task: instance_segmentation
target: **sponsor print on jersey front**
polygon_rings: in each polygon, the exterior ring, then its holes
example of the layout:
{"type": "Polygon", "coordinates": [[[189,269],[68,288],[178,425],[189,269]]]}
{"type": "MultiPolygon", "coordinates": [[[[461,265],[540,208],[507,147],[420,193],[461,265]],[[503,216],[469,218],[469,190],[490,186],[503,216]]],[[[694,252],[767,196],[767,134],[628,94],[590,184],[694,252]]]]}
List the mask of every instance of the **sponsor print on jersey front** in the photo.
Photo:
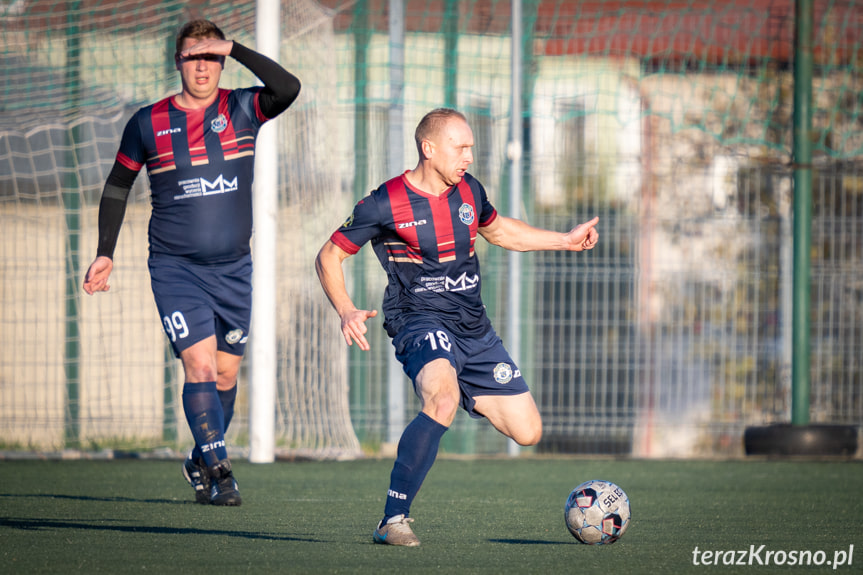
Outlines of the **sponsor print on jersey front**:
{"type": "Polygon", "coordinates": [[[236,176],[230,180],[226,179],[221,173],[212,182],[202,177],[184,180],[178,182],[179,187],[183,190],[183,193],[174,196],[174,200],[181,200],[189,198],[234,192],[238,190],[238,179],[236,176]]]}
{"type": "Polygon", "coordinates": [[[421,285],[413,290],[416,293],[428,291],[439,293],[448,292],[458,292],[471,291],[477,288],[479,284],[479,277],[476,273],[469,276],[464,272],[456,280],[447,276],[439,277],[430,277],[426,276],[417,278],[421,285]]]}

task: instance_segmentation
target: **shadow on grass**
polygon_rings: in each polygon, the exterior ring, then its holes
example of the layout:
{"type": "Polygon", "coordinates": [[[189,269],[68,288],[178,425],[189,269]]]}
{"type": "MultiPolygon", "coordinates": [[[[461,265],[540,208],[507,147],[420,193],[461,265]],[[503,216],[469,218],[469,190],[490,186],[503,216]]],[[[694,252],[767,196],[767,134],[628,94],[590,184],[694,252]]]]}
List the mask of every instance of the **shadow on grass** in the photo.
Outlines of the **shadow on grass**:
{"type": "Polygon", "coordinates": [[[545,541],[541,540],[519,539],[489,539],[489,542],[494,543],[500,543],[514,545],[569,545],[570,543],[565,543],[558,541],[545,541]]]}
{"type": "Polygon", "coordinates": [[[245,531],[172,527],[111,525],[43,519],[13,518],[0,518],[0,527],[4,527],[29,531],[36,531],[56,529],[66,529],[148,534],[167,535],[212,535],[236,537],[257,540],[310,542],[317,543],[324,542],[318,539],[288,536],[266,533],[245,531]]]}
{"type": "Polygon", "coordinates": [[[195,501],[191,500],[155,499],[144,499],[118,496],[104,497],[99,497],[84,495],[44,494],[8,494],[0,493],[0,498],[27,498],[58,499],[97,502],[141,503],[150,503],[182,505],[190,504],[195,505],[199,505],[195,501]]]}

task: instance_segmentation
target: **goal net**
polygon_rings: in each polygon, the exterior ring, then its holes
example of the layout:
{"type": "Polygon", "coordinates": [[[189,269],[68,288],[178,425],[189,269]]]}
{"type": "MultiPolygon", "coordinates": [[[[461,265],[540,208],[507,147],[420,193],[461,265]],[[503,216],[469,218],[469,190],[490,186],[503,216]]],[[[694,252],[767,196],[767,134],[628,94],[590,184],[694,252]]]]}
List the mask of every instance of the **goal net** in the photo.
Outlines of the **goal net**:
{"type": "MultiPolygon", "coordinates": [[[[472,174],[482,181],[499,213],[511,214],[514,201],[529,224],[560,231],[599,215],[601,243],[588,254],[549,252],[521,254],[522,278],[510,277],[509,254],[478,239],[483,295],[489,317],[508,347],[520,336],[520,349],[511,349],[543,416],[543,438],[536,451],[654,456],[742,455],[745,426],[789,420],[791,401],[794,182],[801,169],[811,170],[813,203],[810,283],[811,413],[813,423],[863,424],[863,0],[812,0],[812,15],[796,15],[795,2],[775,0],[620,0],[522,0],[521,90],[523,139],[521,198],[510,200],[511,4],[494,0],[281,0],[281,62],[303,80],[301,97],[279,120],[278,304],[277,449],[287,456],[347,457],[392,441],[420,407],[397,364],[380,315],[369,322],[370,353],[347,348],[313,271],[314,255],[360,197],[396,174],[387,155],[400,153],[408,170],[417,162],[412,130],[426,111],[443,105],[460,109],[469,119],[475,141],[472,174]],[[811,164],[799,165],[793,157],[795,87],[811,85],[811,164]],[[795,84],[795,24],[804,16],[812,31],[813,74],[795,84]],[[405,8],[402,20],[389,13],[392,5],[405,8]],[[390,33],[400,20],[404,35],[390,33]]],[[[191,443],[179,403],[181,373],[161,334],[146,268],[147,176],[139,176],[118,246],[111,292],[90,298],[80,292],[82,274],[94,255],[99,196],[126,121],[133,111],[179,89],[172,61],[174,30],[188,18],[206,16],[247,46],[255,46],[255,4],[249,0],[230,3],[124,0],[0,0],[3,79],[0,118],[0,429],[5,447],[19,449],[188,447],[191,443]]],[[[511,445],[490,424],[459,413],[441,443],[441,452],[505,454],[511,445]]],[[[386,279],[370,248],[345,262],[349,290],[358,308],[379,310],[386,279]]],[[[241,374],[239,405],[228,439],[235,447],[248,445],[248,359],[241,374]]],[[[226,88],[252,85],[252,75],[229,59],[223,78],[226,88]]]]}

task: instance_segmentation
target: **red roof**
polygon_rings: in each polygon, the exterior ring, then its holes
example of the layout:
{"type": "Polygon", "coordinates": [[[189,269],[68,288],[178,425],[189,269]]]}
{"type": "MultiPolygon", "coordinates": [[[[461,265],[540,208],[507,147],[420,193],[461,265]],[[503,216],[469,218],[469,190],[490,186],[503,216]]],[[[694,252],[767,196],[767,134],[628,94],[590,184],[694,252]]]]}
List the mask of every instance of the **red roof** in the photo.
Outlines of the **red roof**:
{"type": "MultiPolygon", "coordinates": [[[[539,55],[579,54],[612,57],[634,57],[654,59],[689,59],[733,62],[766,58],[787,62],[793,57],[794,0],[664,0],[595,1],[573,0],[525,0],[523,9],[525,22],[533,16],[525,11],[531,5],[537,6],[534,45],[539,55]]],[[[74,3],[51,0],[28,0],[26,12],[6,25],[54,33],[68,24],[70,6],[76,6],[82,16],[76,23],[82,32],[119,26],[135,29],[140,22],[164,21],[161,5],[150,0],[80,0],[74,3]]],[[[448,20],[459,33],[509,35],[511,2],[492,0],[453,1],[453,20],[445,18],[446,0],[405,0],[405,21],[408,32],[442,33],[448,20]]],[[[863,8],[858,0],[814,0],[813,51],[817,61],[836,63],[845,62],[859,52],[863,29],[863,8]]],[[[345,33],[362,24],[381,34],[387,31],[389,0],[319,0],[320,4],[333,11],[336,31],[345,33]],[[364,23],[357,20],[357,7],[366,7],[364,23]]],[[[198,17],[224,8],[210,8],[206,0],[189,0],[181,14],[186,17],[198,17]]],[[[255,0],[235,0],[228,13],[236,16],[253,13],[255,0]]],[[[237,23],[219,21],[227,32],[237,23]]],[[[177,13],[168,16],[179,24],[182,16],[177,13]]]]}
{"type": "MultiPolygon", "coordinates": [[[[542,55],[578,54],[617,57],[691,59],[734,62],[767,58],[787,63],[793,55],[794,21],[794,4],[793,0],[665,1],[632,0],[628,1],[540,1],[536,12],[535,45],[542,55]]],[[[813,50],[816,60],[831,57],[833,63],[848,60],[858,48],[863,34],[863,9],[858,2],[835,0],[815,0],[814,5],[814,28],[813,50]]],[[[509,35],[511,3],[491,0],[476,0],[472,2],[455,2],[457,31],[464,33],[509,35]]],[[[407,0],[405,11],[406,28],[410,32],[443,33],[445,1],[441,0],[407,0]]],[[[342,32],[357,25],[353,11],[357,3],[337,0],[324,0],[324,4],[337,11],[336,28],[342,32]]],[[[368,27],[384,33],[388,26],[388,0],[367,0],[368,27]]],[[[531,16],[524,11],[532,3],[525,1],[523,11],[525,21],[531,16]]]]}

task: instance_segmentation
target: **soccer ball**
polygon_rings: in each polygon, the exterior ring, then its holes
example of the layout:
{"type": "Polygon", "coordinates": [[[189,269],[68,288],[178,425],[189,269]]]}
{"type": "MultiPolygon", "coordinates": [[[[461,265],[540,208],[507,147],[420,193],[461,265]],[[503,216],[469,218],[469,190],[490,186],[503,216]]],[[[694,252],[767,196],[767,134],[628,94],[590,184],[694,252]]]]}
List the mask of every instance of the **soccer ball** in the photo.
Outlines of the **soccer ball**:
{"type": "Polygon", "coordinates": [[[592,545],[612,544],[623,536],[631,521],[630,503],[626,493],[614,483],[602,480],[590,480],[578,485],[570,494],[565,503],[565,522],[572,535],[581,543],[592,545]]]}

